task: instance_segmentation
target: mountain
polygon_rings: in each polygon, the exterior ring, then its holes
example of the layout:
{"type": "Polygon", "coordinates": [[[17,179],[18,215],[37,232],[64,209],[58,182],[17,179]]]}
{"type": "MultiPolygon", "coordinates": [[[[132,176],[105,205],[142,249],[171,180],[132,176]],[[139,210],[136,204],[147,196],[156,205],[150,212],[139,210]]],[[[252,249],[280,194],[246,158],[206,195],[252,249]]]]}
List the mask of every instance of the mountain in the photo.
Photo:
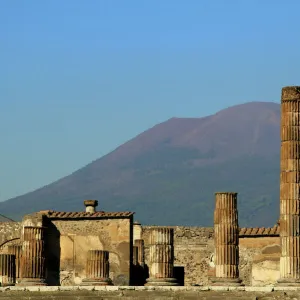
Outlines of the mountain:
{"type": "Polygon", "coordinates": [[[266,102],[250,102],[225,109],[213,115],[201,118],[172,118],[149,129],[119,147],[110,153],[68,176],[30,193],[0,203],[0,213],[18,219],[21,215],[35,211],[49,209],[70,211],[83,209],[82,200],[87,199],[99,199],[99,210],[124,211],[136,211],[136,219],[145,224],[210,226],[213,224],[214,193],[218,191],[238,191],[240,226],[273,226],[279,215],[279,173],[280,133],[280,104],[266,102]]]}

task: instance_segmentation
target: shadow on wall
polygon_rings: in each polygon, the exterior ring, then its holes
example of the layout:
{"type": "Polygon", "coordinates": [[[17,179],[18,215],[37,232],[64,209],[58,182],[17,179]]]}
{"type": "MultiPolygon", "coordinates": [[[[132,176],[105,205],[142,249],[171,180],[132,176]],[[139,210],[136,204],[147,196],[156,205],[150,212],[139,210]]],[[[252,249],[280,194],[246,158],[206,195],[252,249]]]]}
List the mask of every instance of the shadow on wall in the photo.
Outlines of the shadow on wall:
{"type": "Polygon", "coordinates": [[[133,273],[132,278],[132,282],[131,284],[135,286],[143,286],[146,282],[146,278],[150,277],[149,276],[149,273],[147,265],[143,265],[138,264],[134,265],[133,265],[132,269],[133,273]]]}
{"type": "MultiPolygon", "coordinates": [[[[142,286],[146,283],[146,279],[149,278],[149,268],[147,264],[143,266],[142,266],[138,264],[137,265],[133,265],[133,276],[132,285],[138,286],[142,286]]],[[[173,271],[174,277],[176,280],[179,286],[184,286],[184,281],[185,271],[183,266],[174,266],[173,271]]]]}
{"type": "Polygon", "coordinates": [[[52,223],[50,221],[48,225],[47,223],[46,239],[46,243],[45,247],[46,249],[46,253],[45,253],[47,258],[46,263],[46,281],[48,285],[53,286],[59,286],[60,284],[60,256],[61,252],[60,245],[60,233],[56,226],[52,223]]]}

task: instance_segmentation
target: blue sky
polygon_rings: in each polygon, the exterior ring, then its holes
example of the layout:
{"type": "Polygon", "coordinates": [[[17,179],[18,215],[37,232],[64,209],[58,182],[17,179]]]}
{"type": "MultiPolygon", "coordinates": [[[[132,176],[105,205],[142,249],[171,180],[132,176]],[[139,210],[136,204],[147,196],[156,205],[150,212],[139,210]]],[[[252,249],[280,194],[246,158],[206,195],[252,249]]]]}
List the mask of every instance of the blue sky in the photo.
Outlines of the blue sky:
{"type": "Polygon", "coordinates": [[[281,86],[300,84],[300,37],[299,1],[253,0],[204,0],[153,0],[149,1],[135,0],[91,0],[87,1],[67,0],[35,1],[1,0],[0,5],[0,126],[1,145],[0,166],[0,200],[4,200],[38,188],[70,173],[107,153],[144,130],[171,117],[199,117],[214,113],[223,108],[248,101],[270,101],[279,102],[281,86]]]}

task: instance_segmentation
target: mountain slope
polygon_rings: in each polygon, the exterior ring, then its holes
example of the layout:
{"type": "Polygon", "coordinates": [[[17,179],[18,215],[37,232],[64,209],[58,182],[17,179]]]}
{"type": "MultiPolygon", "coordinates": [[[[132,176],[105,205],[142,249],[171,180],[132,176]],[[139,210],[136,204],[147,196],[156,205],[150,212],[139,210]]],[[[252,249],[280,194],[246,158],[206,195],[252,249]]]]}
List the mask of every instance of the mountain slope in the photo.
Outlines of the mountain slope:
{"type": "Polygon", "coordinates": [[[240,225],[264,226],[273,225],[278,216],[279,198],[279,161],[280,139],[279,133],[280,117],[280,105],[274,103],[252,102],[231,107],[221,111],[214,115],[202,118],[173,118],[142,133],[107,155],[68,176],[40,189],[22,196],[0,203],[0,213],[16,218],[25,213],[44,209],[65,210],[82,210],[82,200],[90,198],[99,200],[99,209],[110,210],[131,210],[137,213],[136,218],[146,224],[192,225],[207,226],[213,224],[214,191],[227,190],[239,192],[240,225]]]}

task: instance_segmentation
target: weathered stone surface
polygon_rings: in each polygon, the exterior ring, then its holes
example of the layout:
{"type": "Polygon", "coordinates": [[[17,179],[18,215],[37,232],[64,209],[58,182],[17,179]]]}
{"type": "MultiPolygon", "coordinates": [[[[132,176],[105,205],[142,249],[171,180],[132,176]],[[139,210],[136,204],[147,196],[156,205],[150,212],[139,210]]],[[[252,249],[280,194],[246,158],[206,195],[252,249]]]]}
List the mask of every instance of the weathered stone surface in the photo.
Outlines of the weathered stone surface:
{"type": "Polygon", "coordinates": [[[99,285],[111,285],[112,283],[110,278],[109,277],[109,253],[108,251],[98,250],[89,250],[88,253],[87,257],[86,270],[86,278],[82,280],[82,285],[98,286],[99,285]]]}
{"type": "Polygon", "coordinates": [[[252,283],[251,281],[252,286],[274,286],[280,277],[280,256],[278,255],[260,255],[262,256],[254,257],[252,268],[252,283]]]}
{"type": "Polygon", "coordinates": [[[45,234],[45,227],[26,226],[23,230],[22,256],[21,259],[21,279],[18,285],[45,285],[45,242],[44,238],[45,234]]]}
{"type": "MultiPolygon", "coordinates": [[[[54,232],[51,236],[55,236],[55,232],[58,232],[56,245],[57,251],[57,255],[53,259],[59,259],[58,270],[52,270],[60,273],[60,284],[65,286],[70,285],[81,284],[82,280],[86,277],[85,269],[87,258],[87,254],[90,249],[96,249],[109,251],[110,255],[109,259],[110,263],[110,272],[109,276],[114,283],[129,285],[130,281],[130,246],[132,237],[131,232],[132,221],[128,218],[115,218],[113,219],[77,220],[52,220],[53,227],[47,229],[49,233],[54,232]]],[[[54,244],[55,241],[48,242],[54,244]]]]}
{"type": "Polygon", "coordinates": [[[147,285],[177,285],[176,281],[173,277],[174,259],[174,247],[173,243],[174,239],[174,229],[165,227],[157,227],[152,229],[149,238],[150,245],[149,248],[149,277],[147,280],[147,285]]]}
{"type": "Polygon", "coordinates": [[[300,171],[299,167],[300,153],[300,141],[299,137],[300,127],[300,87],[286,87],[282,89],[281,104],[281,143],[280,190],[280,225],[281,247],[280,270],[280,276],[279,283],[286,285],[300,285],[300,171]]]}
{"type": "Polygon", "coordinates": [[[86,212],[93,213],[96,211],[96,207],[98,206],[98,201],[96,200],[84,200],[84,204],[86,208],[86,212]]]}
{"type": "Polygon", "coordinates": [[[274,289],[269,287],[265,288],[262,287],[258,288],[246,287],[246,292],[241,290],[241,288],[225,287],[213,287],[217,290],[211,291],[191,288],[187,290],[183,290],[173,287],[163,287],[155,288],[151,290],[145,289],[128,289],[116,287],[110,287],[116,289],[107,291],[99,290],[81,290],[81,288],[73,287],[67,291],[46,291],[44,287],[30,287],[31,292],[25,291],[8,290],[0,293],[0,299],[21,300],[29,299],[33,300],[38,299],[49,300],[72,299],[76,298],[78,300],[92,300],[101,299],[105,300],[112,299],[119,299],[121,298],[127,300],[141,299],[148,300],[166,300],[164,299],[173,300],[183,299],[190,300],[198,299],[209,300],[290,300],[300,300],[299,290],[272,291],[274,289]]]}
{"type": "Polygon", "coordinates": [[[15,255],[15,262],[16,278],[16,282],[20,277],[21,275],[20,270],[20,266],[22,251],[22,245],[17,244],[13,244],[8,246],[7,249],[8,254],[12,254],[15,255]]]}
{"type": "Polygon", "coordinates": [[[139,265],[143,267],[145,263],[144,246],[144,240],[142,239],[136,239],[134,242],[134,244],[137,248],[137,261],[139,265]]]}
{"type": "Polygon", "coordinates": [[[216,277],[211,279],[215,284],[226,285],[238,285],[241,281],[239,278],[239,228],[238,223],[237,200],[237,193],[216,193],[216,200],[214,216],[215,232],[215,261],[216,277]]]}
{"type": "Polygon", "coordinates": [[[138,265],[138,248],[137,246],[133,246],[133,265],[138,265]]]}
{"type": "Polygon", "coordinates": [[[20,238],[21,236],[21,231],[22,227],[21,222],[0,222],[0,246],[1,248],[11,241],[14,241],[20,238]]]}
{"type": "Polygon", "coordinates": [[[16,276],[15,255],[11,254],[0,254],[0,278],[1,286],[11,286],[15,284],[16,280],[16,276]]]}

